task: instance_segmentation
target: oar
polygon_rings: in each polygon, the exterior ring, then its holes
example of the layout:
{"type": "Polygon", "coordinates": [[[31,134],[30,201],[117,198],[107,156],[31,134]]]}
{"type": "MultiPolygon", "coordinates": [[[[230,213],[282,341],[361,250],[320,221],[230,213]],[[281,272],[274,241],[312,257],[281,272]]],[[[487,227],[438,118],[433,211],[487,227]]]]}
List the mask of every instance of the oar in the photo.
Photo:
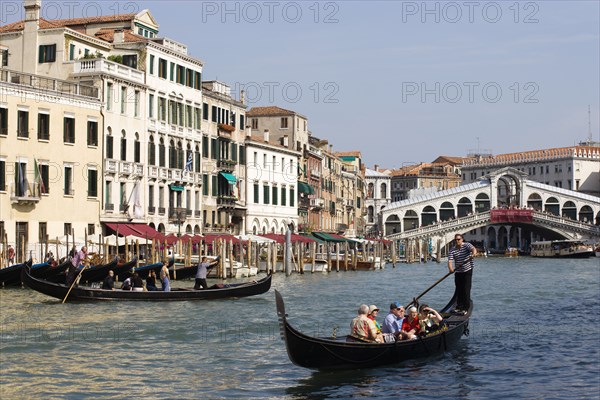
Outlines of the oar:
{"type": "Polygon", "coordinates": [[[413,299],[406,307],[407,310],[411,304],[416,304],[418,299],[419,299],[427,293],[445,279],[454,273],[454,271],[450,272],[448,272],[448,273],[438,280],[432,285],[418,296],[414,298],[413,299]]]}
{"type": "Polygon", "coordinates": [[[66,300],[72,289],[80,277],[82,273],[85,268],[85,266],[83,266],[80,270],[75,279],[71,285],[61,304],[65,304],[64,303],[66,300]]]}

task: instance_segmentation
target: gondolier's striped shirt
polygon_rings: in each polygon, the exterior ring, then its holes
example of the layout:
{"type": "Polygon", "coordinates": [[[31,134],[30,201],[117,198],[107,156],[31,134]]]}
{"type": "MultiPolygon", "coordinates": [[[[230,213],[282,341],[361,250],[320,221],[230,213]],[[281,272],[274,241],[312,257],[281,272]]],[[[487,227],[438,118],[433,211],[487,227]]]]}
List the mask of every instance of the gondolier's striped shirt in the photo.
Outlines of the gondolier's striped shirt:
{"type": "Polygon", "coordinates": [[[466,262],[465,261],[471,256],[474,246],[470,243],[464,242],[460,248],[456,247],[451,248],[448,258],[449,261],[453,260],[456,273],[462,273],[470,271],[474,266],[473,260],[472,259],[466,262]]]}

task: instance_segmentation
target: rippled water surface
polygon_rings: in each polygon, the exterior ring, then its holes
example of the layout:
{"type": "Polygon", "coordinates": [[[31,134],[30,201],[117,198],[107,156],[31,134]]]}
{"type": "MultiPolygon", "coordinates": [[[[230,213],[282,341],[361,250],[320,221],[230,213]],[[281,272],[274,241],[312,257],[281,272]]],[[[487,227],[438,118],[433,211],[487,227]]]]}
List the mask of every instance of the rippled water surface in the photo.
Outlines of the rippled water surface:
{"type": "MultiPolygon", "coordinates": [[[[472,292],[475,307],[470,326],[470,336],[463,338],[455,350],[442,356],[374,369],[331,372],[310,371],[291,364],[279,335],[273,291],[257,297],[211,301],[160,303],[113,302],[65,304],[27,289],[0,289],[0,398],[138,398],[367,398],[380,397],[449,398],[600,398],[600,263],[598,259],[566,260],[519,258],[477,259],[472,292]]],[[[406,302],[448,272],[444,264],[388,265],[383,271],[295,275],[287,278],[282,274],[275,274],[273,286],[283,294],[291,323],[310,334],[331,334],[334,327],[344,334],[359,303],[376,304],[382,309],[380,319],[384,318],[388,304],[396,300],[406,302]]],[[[442,308],[453,292],[453,280],[449,277],[423,299],[432,306],[442,308]]],[[[175,282],[176,286],[192,286],[191,281],[175,282]]]]}

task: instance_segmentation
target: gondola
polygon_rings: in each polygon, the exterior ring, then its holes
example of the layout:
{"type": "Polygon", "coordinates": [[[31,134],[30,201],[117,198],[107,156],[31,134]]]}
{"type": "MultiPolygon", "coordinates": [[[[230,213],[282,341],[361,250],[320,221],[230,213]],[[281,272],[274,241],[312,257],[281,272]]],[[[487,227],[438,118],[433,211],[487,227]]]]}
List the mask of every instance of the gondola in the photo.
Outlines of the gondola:
{"type": "Polygon", "coordinates": [[[64,258],[62,263],[55,266],[50,265],[49,268],[32,270],[32,276],[43,279],[50,280],[55,277],[62,273],[61,282],[64,282],[65,280],[64,272],[68,269],[68,267],[71,263],[70,257],[64,258]]]}
{"type": "MultiPolygon", "coordinates": [[[[147,278],[150,271],[155,270],[158,274],[160,270],[164,264],[163,262],[159,262],[155,263],[149,264],[137,267],[132,271],[127,271],[118,275],[119,281],[123,281],[134,274],[131,272],[137,272],[139,276],[143,279],[147,278]]],[[[171,259],[169,261],[168,267],[172,266],[174,261],[175,260],[171,259]]]]}
{"type": "Polygon", "coordinates": [[[14,264],[5,268],[0,269],[0,284],[2,287],[9,286],[14,286],[21,285],[21,273],[25,266],[31,267],[32,263],[32,258],[26,262],[18,264],[14,264]]]}
{"type": "Polygon", "coordinates": [[[51,267],[53,262],[55,262],[51,259],[45,262],[32,265],[31,270],[32,275],[37,277],[41,277],[45,275],[47,270],[51,267]]]}
{"type": "Polygon", "coordinates": [[[137,261],[137,257],[134,257],[131,261],[124,263],[118,263],[118,259],[116,256],[110,263],[91,267],[84,269],[81,275],[80,283],[85,283],[102,282],[108,275],[108,271],[112,270],[116,277],[123,273],[130,270],[135,266],[137,261]]]}
{"type": "MultiPolygon", "coordinates": [[[[93,301],[98,300],[102,301],[115,300],[148,301],[175,301],[219,299],[233,297],[243,297],[263,294],[270,289],[272,276],[269,275],[261,280],[235,284],[220,284],[204,290],[182,289],[173,289],[169,292],[155,291],[134,291],[114,290],[94,289],[89,287],[79,286],[74,286],[68,297],[68,301],[93,301]]],[[[53,283],[32,277],[28,268],[22,268],[22,277],[24,284],[36,291],[63,300],[69,289],[67,285],[53,283]]]]}
{"type": "Polygon", "coordinates": [[[283,298],[279,292],[275,289],[277,311],[282,338],[285,342],[288,355],[291,361],[296,365],[307,368],[316,369],[349,369],[374,367],[398,363],[408,359],[420,358],[437,355],[449,350],[454,347],[463,335],[468,335],[468,325],[473,306],[472,302],[466,315],[452,315],[451,311],[455,305],[455,296],[441,312],[445,319],[447,327],[439,331],[417,339],[400,341],[393,343],[374,343],[364,342],[350,336],[330,337],[312,337],[302,333],[291,326],[287,320],[283,298]]]}

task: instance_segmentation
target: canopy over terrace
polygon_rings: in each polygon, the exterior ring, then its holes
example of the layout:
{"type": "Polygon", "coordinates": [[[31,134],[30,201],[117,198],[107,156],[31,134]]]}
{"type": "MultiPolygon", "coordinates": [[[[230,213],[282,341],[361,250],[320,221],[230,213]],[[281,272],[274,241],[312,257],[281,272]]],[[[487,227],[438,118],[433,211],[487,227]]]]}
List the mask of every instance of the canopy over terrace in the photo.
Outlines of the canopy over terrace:
{"type": "Polygon", "coordinates": [[[336,234],[320,232],[313,232],[312,234],[316,237],[327,242],[336,243],[340,243],[347,242],[348,240],[342,236],[336,234]]]}
{"type": "MultiPolygon", "coordinates": [[[[312,243],[317,241],[308,237],[296,234],[291,234],[291,242],[312,243]]],[[[276,234],[270,233],[272,234],[264,234],[259,236],[261,236],[275,241],[280,244],[285,242],[285,235],[281,234],[276,234]]]]}
{"type": "Polygon", "coordinates": [[[276,242],[275,240],[271,239],[261,236],[250,234],[241,234],[236,237],[245,242],[250,241],[257,243],[272,243],[276,242]]]}
{"type": "Polygon", "coordinates": [[[147,225],[142,223],[104,223],[106,227],[110,229],[116,233],[118,232],[119,236],[133,236],[140,239],[146,239],[150,240],[155,239],[161,240],[165,237],[159,232],[147,225]]]}

